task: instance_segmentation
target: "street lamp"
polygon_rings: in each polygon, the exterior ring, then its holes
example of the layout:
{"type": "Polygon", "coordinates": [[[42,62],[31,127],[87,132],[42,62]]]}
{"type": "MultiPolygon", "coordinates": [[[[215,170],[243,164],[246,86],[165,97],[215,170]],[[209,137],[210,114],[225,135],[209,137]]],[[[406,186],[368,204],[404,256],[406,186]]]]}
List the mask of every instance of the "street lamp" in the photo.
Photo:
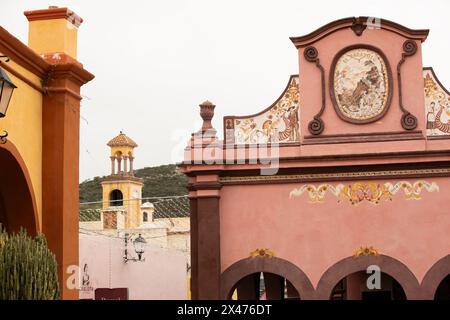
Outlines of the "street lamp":
{"type": "MultiPolygon", "coordinates": [[[[0,67],[0,118],[6,117],[5,116],[8,108],[14,89],[17,88],[12,82],[4,70],[0,67]]],[[[6,143],[6,139],[8,135],[7,131],[3,131],[0,135],[0,143],[2,144],[6,143]]],[[[0,56],[0,58],[5,58],[4,56],[0,56]]]]}
{"type": "Polygon", "coordinates": [[[139,233],[139,235],[133,242],[133,246],[134,244],[135,251],[138,256],[139,261],[140,261],[145,250],[146,241],[139,233]]]}
{"type": "Polygon", "coordinates": [[[128,257],[128,241],[131,240],[132,236],[127,233],[125,233],[125,237],[124,238],[125,244],[124,261],[125,263],[129,261],[137,262],[138,261],[144,262],[146,258],[142,258],[142,256],[145,250],[146,240],[141,235],[141,234],[133,240],[133,244],[135,251],[138,256],[138,258],[132,258],[128,257]]]}

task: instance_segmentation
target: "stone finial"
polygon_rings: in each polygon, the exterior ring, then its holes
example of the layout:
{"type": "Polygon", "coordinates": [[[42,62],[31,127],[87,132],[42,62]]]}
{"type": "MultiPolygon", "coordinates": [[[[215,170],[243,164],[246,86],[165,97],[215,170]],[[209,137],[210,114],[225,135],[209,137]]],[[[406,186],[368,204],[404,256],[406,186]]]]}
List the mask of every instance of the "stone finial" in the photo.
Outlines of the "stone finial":
{"type": "Polygon", "coordinates": [[[201,116],[203,120],[203,124],[201,130],[202,133],[208,132],[213,133],[215,134],[216,130],[213,127],[211,121],[214,115],[214,113],[215,105],[211,102],[207,100],[205,101],[199,105],[200,107],[200,116],[201,116]]]}

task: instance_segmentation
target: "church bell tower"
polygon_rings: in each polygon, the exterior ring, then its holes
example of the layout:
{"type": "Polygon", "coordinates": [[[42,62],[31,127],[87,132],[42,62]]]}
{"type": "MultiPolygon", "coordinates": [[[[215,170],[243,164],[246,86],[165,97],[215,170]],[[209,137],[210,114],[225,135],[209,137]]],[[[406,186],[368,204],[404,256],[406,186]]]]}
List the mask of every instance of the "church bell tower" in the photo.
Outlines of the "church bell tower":
{"type": "Polygon", "coordinates": [[[103,222],[104,229],[123,229],[138,228],[140,224],[140,209],[142,201],[142,195],[143,179],[135,177],[133,169],[134,157],[134,148],[138,147],[134,141],[122,132],[112,139],[107,144],[111,150],[110,156],[111,162],[111,174],[102,181],[103,197],[103,204],[102,208],[103,222]]]}

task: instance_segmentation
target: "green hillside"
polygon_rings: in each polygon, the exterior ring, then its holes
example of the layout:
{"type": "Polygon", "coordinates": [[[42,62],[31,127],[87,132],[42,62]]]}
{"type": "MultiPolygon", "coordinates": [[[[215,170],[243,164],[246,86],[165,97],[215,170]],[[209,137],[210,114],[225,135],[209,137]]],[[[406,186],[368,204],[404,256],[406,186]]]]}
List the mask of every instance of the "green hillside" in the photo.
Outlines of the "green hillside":
{"type": "MultiPolygon", "coordinates": [[[[144,179],[143,194],[142,193],[143,198],[151,197],[172,196],[179,196],[187,194],[187,177],[178,171],[176,165],[162,165],[160,166],[143,168],[135,170],[135,176],[144,179]]],[[[79,186],[81,203],[85,202],[102,201],[102,191],[101,184],[102,177],[95,177],[95,178],[82,182],[79,186]]]]}

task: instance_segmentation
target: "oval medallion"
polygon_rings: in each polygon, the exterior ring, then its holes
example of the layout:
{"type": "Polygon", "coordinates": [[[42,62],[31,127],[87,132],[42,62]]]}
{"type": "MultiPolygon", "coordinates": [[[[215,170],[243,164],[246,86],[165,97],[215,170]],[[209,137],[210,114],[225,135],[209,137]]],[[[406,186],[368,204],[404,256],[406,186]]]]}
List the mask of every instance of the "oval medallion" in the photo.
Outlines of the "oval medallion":
{"type": "Polygon", "coordinates": [[[387,110],[391,101],[392,87],[392,79],[390,67],[383,53],[376,48],[364,45],[358,45],[345,48],[338,53],[335,57],[332,64],[330,74],[330,92],[332,101],[336,111],[341,118],[346,121],[359,124],[372,122],[377,120],[383,116],[387,110]]]}

